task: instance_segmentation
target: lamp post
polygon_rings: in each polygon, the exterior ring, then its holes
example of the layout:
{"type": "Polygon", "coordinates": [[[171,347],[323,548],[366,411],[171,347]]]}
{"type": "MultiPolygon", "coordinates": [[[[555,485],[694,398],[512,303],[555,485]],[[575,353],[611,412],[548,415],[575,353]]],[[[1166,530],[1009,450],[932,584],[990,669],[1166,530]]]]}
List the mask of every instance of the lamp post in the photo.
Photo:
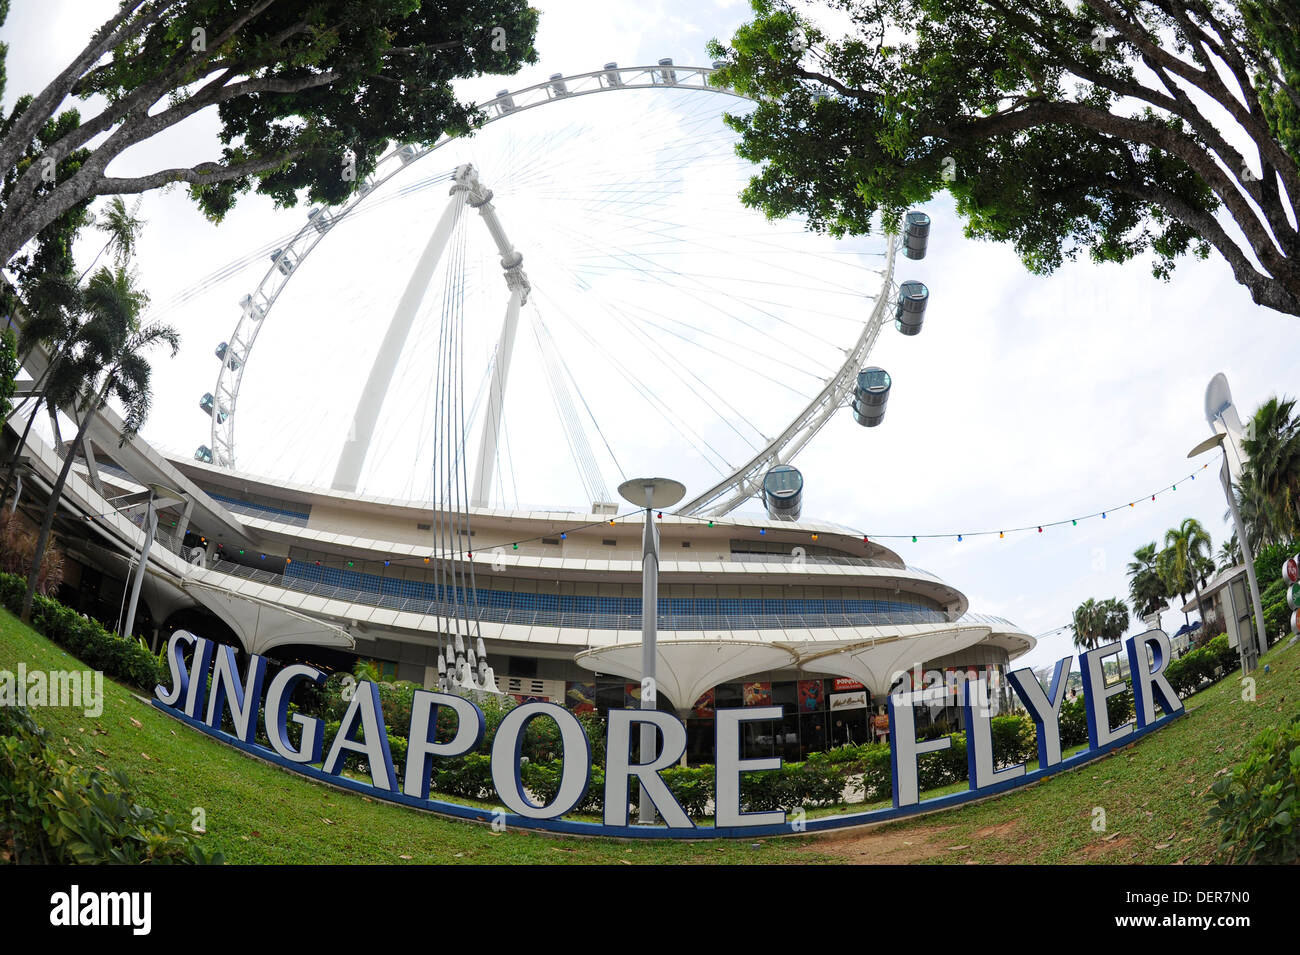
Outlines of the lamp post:
{"type": "Polygon", "coordinates": [[[147,506],[145,526],[145,536],[138,565],[135,573],[122,635],[127,638],[131,636],[148,557],[157,528],[157,515],[156,504],[161,499],[165,503],[174,503],[184,498],[180,492],[159,484],[147,484],[147,506]]]}
{"type": "Polygon", "coordinates": [[[1225,375],[1219,373],[1214,376],[1207,387],[1205,403],[1206,418],[1214,434],[1194,447],[1187,455],[1192,458],[1215,447],[1223,447],[1223,459],[1220,470],[1220,478],[1229,506],[1245,563],[1249,588],[1256,625],[1256,640],[1238,638],[1244,675],[1254,671],[1259,657],[1268,647],[1261,598],[1247,534],[1232,489],[1234,467],[1230,464],[1235,461],[1237,472],[1241,466],[1241,455],[1238,442],[1241,431],[1240,420],[1232,400],[1225,375]]]}
{"type": "MultiPolygon", "coordinates": [[[[617,488],[621,497],[644,510],[642,596],[642,686],[640,709],[657,709],[656,663],[657,659],[657,601],[659,553],[659,535],[654,520],[654,511],[677,504],[685,494],[685,487],[680,482],[664,478],[643,478],[626,481],[617,488]]],[[[653,825],[655,818],[654,806],[645,787],[641,784],[638,802],[638,824],[653,825]]],[[[645,762],[654,749],[657,729],[648,722],[641,725],[640,744],[641,760],[645,762]]]]}

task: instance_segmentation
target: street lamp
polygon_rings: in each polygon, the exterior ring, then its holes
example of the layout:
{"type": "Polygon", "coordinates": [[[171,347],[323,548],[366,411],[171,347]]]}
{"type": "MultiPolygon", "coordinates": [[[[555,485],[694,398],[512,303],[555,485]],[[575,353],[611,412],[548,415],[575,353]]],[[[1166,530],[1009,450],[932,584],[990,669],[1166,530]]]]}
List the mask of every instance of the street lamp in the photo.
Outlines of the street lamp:
{"type": "MultiPolygon", "coordinates": [[[[656,682],[657,584],[659,557],[659,537],[653,511],[677,504],[685,494],[686,488],[679,482],[664,478],[644,478],[626,481],[617,488],[621,497],[636,506],[644,508],[642,599],[642,688],[640,706],[643,710],[656,708],[657,698],[656,682]]],[[[643,783],[639,791],[638,824],[653,825],[656,811],[643,783]]],[[[640,745],[642,761],[653,751],[657,729],[646,721],[641,727],[640,745]]]]}
{"type": "Polygon", "coordinates": [[[1256,624],[1257,644],[1249,639],[1238,639],[1244,675],[1253,672],[1259,657],[1268,647],[1261,599],[1248,537],[1232,490],[1233,470],[1240,471],[1242,457],[1238,443],[1241,428],[1239,416],[1232,401],[1226,378],[1220,373],[1213,377],[1207,387],[1205,407],[1206,418],[1214,434],[1194,447],[1187,455],[1192,458],[1216,447],[1223,447],[1223,456],[1220,477],[1233,519],[1247,573],[1248,582],[1256,624]]]}

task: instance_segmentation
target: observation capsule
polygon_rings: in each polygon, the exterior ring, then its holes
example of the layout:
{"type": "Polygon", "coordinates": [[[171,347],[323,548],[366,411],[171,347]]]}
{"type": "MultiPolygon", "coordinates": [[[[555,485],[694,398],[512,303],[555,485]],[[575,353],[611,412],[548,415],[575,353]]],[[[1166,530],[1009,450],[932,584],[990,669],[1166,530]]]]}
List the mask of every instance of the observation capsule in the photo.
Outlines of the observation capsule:
{"type": "Polygon", "coordinates": [[[929,296],[928,288],[922,283],[917,281],[906,281],[901,284],[896,306],[896,328],[903,334],[911,336],[919,334],[923,323],[929,296]]]}
{"type": "Polygon", "coordinates": [[[607,86],[612,87],[620,87],[624,85],[621,74],[618,70],[618,66],[617,62],[610,61],[604,65],[604,76],[607,86]]]}
{"type": "Polygon", "coordinates": [[[926,254],[931,224],[930,215],[920,212],[912,211],[905,214],[904,225],[903,250],[904,256],[910,259],[919,260],[924,258],[926,254]]]}
{"type": "Polygon", "coordinates": [[[216,414],[218,422],[224,422],[228,416],[228,411],[224,407],[218,408],[212,393],[205,393],[201,399],[199,405],[202,411],[210,416],[216,414]]]}
{"type": "Polygon", "coordinates": [[[554,73],[549,78],[550,82],[549,84],[556,96],[564,96],[569,94],[569,91],[561,73],[554,73]]]}
{"type": "Polygon", "coordinates": [[[498,91],[497,96],[498,100],[497,107],[499,115],[505,115],[515,110],[516,105],[508,89],[498,91]]]}
{"type": "Polygon", "coordinates": [[[270,256],[271,260],[277,267],[282,274],[287,276],[291,274],[296,264],[291,253],[283,249],[276,249],[270,256]]]}
{"type": "Polygon", "coordinates": [[[265,306],[254,300],[251,294],[247,294],[240,299],[240,307],[244,314],[250,317],[255,321],[259,321],[265,317],[265,306]]]}
{"type": "Polygon", "coordinates": [[[804,481],[800,471],[790,465],[775,465],[765,475],[763,481],[763,501],[769,515],[772,519],[795,521],[800,517],[804,481]]]}
{"type": "Polygon", "coordinates": [[[658,62],[661,82],[666,85],[676,85],[677,81],[677,75],[675,69],[673,69],[673,60],[670,58],[661,58],[658,62]]]}
{"type": "Polygon", "coordinates": [[[866,427],[873,427],[882,423],[892,383],[890,375],[882,368],[873,366],[861,370],[857,376],[851,408],[856,421],[866,427]]]}
{"type": "Polygon", "coordinates": [[[323,234],[327,231],[332,223],[332,218],[324,207],[317,207],[310,210],[308,214],[309,223],[313,226],[318,233],[323,234]]]}
{"type": "Polygon", "coordinates": [[[232,371],[238,370],[242,365],[242,360],[231,350],[226,342],[221,342],[215,350],[216,357],[225,362],[232,371]]]}
{"type": "Polygon", "coordinates": [[[194,453],[194,459],[200,462],[208,464],[213,463],[213,455],[211,449],[204,445],[200,445],[194,453]]]}

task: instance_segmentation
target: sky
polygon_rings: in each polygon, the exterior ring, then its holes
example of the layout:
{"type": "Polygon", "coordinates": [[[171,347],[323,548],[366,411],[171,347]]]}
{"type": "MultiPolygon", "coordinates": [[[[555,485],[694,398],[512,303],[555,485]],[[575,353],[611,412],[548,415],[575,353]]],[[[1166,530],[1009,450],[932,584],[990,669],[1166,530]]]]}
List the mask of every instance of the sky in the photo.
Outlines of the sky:
{"type": "MultiPolygon", "coordinates": [[[[868,431],[840,412],[795,461],[806,479],[804,514],[856,528],[964,591],[974,611],[1006,616],[1033,635],[1062,628],[1084,598],[1128,597],[1125,567],[1134,551],[1190,516],[1203,522],[1217,545],[1230,535],[1215,454],[1188,461],[1187,451],[1210,433],[1202,412],[1206,383],[1225,372],[1243,418],[1273,394],[1295,394],[1296,320],[1253,305],[1222,259],[1182,260],[1168,284],[1152,278],[1146,259],[1119,265],[1067,264],[1051,277],[1030,276],[1009,247],[965,239],[949,198],[940,196],[924,208],[934,219],[928,257],[919,263],[901,261],[896,278],[924,280],[932,292],[924,330],[912,339],[885,328],[870,361],[888,368],[894,383],[884,424],[868,431]],[[1102,510],[1105,518],[1069,521],[1102,510]]],[[[301,423],[343,422],[368,360],[370,313],[387,314],[442,202],[432,187],[358,225],[349,269],[323,255],[291,283],[285,304],[297,323],[270,323],[246,382],[257,398],[243,431],[254,462],[328,471],[332,442],[301,423]]],[[[564,204],[557,182],[579,195],[599,179],[602,157],[583,156],[584,136],[604,136],[605,157],[642,155],[681,135],[681,116],[656,118],[656,106],[597,105],[618,95],[587,97],[582,112],[547,106],[511,130],[494,123],[464,155],[489,158],[523,147],[549,122],[563,133],[540,160],[545,188],[496,201],[516,243],[538,275],[536,303],[566,353],[582,354],[557,312],[594,323],[599,313],[556,279],[575,238],[557,244],[561,214],[526,202],[564,204]]],[[[512,78],[488,77],[463,83],[461,95],[481,100],[561,74],[598,70],[604,63],[705,65],[707,40],[728,38],[750,13],[741,1],[539,2],[538,63],[512,78]]],[[[220,227],[206,222],[180,190],[146,195],[140,213],[148,223],[137,263],[143,284],[161,304],[223,265],[298,227],[306,208],[278,211],[259,197],[246,197],[220,227]]],[[[156,362],[155,409],[144,436],[185,456],[208,437],[197,399],[215,379],[214,345],[228,336],[239,313],[235,303],[266,266],[260,264],[166,314],[185,338],[180,357],[156,362]]],[[[35,90],[77,51],[115,4],[93,0],[16,0],[0,36],[9,46],[6,109],[18,93],[35,90]]],[[[699,455],[682,447],[617,388],[621,372],[587,355],[596,368],[589,380],[597,415],[625,450],[624,471],[671,461],[694,493],[708,480],[699,455]]],[[[205,159],[216,149],[214,117],[203,115],[123,157],[113,173],[205,159]]],[[[713,383],[755,411],[760,430],[780,429],[789,396],[743,374],[719,372],[713,383]]],[[[526,404],[511,432],[519,471],[562,474],[574,506],[586,496],[571,466],[552,465],[527,443],[562,440],[529,423],[526,404]]],[[[674,202],[719,201],[718,187],[736,167],[700,165],[661,188],[674,202]]],[[[498,272],[477,229],[467,239],[470,284],[488,311],[502,312],[498,272]]],[[[847,266],[867,287],[876,240],[848,243],[834,268],[809,267],[808,284],[825,296],[847,266]]],[[[609,296],[681,317],[691,308],[671,289],[633,290],[625,274],[606,283],[609,296]]],[[[397,377],[414,384],[437,363],[428,334],[414,345],[397,377]]],[[[776,320],[808,321],[811,335],[845,326],[813,323],[814,307],[774,295],[776,320]]],[[[1044,637],[1023,662],[1040,667],[1072,651],[1068,631],[1044,637]]],[[[426,410],[377,439],[388,447],[419,446],[426,410]]],[[[754,282],[777,267],[757,254],[732,263],[731,281],[754,282]]],[[[535,394],[538,360],[515,364],[525,401],[535,394]]],[[[466,333],[467,354],[486,354],[496,326],[466,333]]],[[[828,246],[792,237],[794,269],[828,246]]],[[[787,326],[761,361],[771,363],[799,342],[787,326]]],[[[420,496],[422,472],[413,468],[396,489],[420,496]]],[[[769,227],[751,212],[742,227],[757,242],[769,227]]],[[[708,431],[703,439],[725,450],[730,435],[708,431]]],[[[740,212],[733,209],[718,227],[742,229],[740,212]]],[[[1181,611],[1162,617],[1169,633],[1183,623],[1181,611]]],[[[637,355],[631,367],[650,375],[651,363],[637,355]]]]}

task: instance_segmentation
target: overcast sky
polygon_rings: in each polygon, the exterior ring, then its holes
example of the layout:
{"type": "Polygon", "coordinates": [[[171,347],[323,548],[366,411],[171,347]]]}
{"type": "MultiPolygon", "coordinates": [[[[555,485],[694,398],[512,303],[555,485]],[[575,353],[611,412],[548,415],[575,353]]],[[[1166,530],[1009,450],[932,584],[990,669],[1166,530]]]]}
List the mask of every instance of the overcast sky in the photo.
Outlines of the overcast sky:
{"type": "MultiPolygon", "coordinates": [[[[807,481],[804,515],[843,523],[882,539],[907,561],[936,572],[969,595],[972,610],[1006,616],[1035,635],[1065,625],[1083,598],[1127,597],[1125,566],[1134,551],[1189,516],[1202,520],[1217,545],[1230,534],[1214,456],[1188,462],[1185,452],[1209,433],[1202,412],[1205,385],[1217,371],[1226,373],[1243,418],[1271,394],[1294,393],[1295,319],[1255,307],[1216,253],[1207,261],[1184,260],[1168,284],[1152,279],[1147,260],[1116,265],[1069,264],[1048,279],[1028,275],[1010,248],[964,239],[950,202],[942,196],[925,209],[935,218],[928,259],[899,266],[898,279],[917,277],[931,286],[932,301],[922,335],[905,339],[887,325],[871,360],[889,370],[895,382],[884,425],[867,431],[838,414],[796,461],[807,481]],[[1067,526],[998,536],[997,530],[1063,521],[1067,526]],[[1069,519],[1103,510],[1108,514],[1068,527],[1069,519]],[[1150,496],[1175,482],[1178,491],[1150,496]]],[[[705,64],[708,39],[726,39],[750,14],[740,1],[540,2],[539,64],[510,79],[491,77],[464,83],[464,96],[486,100],[502,87],[518,89],[549,77],[597,69],[609,60],[640,66],[670,55],[678,64],[705,64]]],[[[143,284],[159,303],[232,260],[299,226],[306,209],[277,212],[266,201],[248,196],[219,228],[206,223],[180,190],[146,195],[140,214],[149,222],[138,263],[143,284]]],[[[214,345],[233,329],[237,300],[266,267],[262,264],[169,318],[185,335],[181,357],[157,363],[154,414],[144,433],[151,441],[184,454],[209,440],[196,400],[215,378],[214,345]]],[[[16,0],[0,37],[9,44],[6,109],[21,92],[35,91],[76,52],[115,4],[88,0],[16,0]]],[[[351,384],[339,384],[296,350],[284,324],[283,344],[259,356],[259,423],[248,431],[265,450],[279,440],[309,450],[302,410],[280,421],[271,409],[294,406],[274,382],[323,401],[358,383],[369,360],[354,361],[351,384]]],[[[198,161],[216,153],[214,117],[204,116],[130,155],[113,172],[198,161]]],[[[641,419],[615,399],[599,399],[621,446],[635,459],[641,419]]],[[[696,493],[707,480],[698,455],[648,438],[642,463],[681,453],[681,471],[696,493]]],[[[497,201],[530,265],[547,257],[525,245],[545,222],[497,201]]],[[[354,349],[370,327],[357,298],[352,335],[339,340],[312,325],[303,347],[354,349]]],[[[437,204],[423,197],[401,255],[418,255],[437,204]]],[[[1026,661],[1037,667],[1071,651],[1068,633],[1043,639],[1026,661]]],[[[761,427],[780,429],[778,388],[741,389],[742,401],[771,401],[761,427]]],[[[395,263],[395,278],[365,279],[395,297],[406,273],[395,263]]],[[[540,470],[520,437],[518,469],[540,470]]],[[[313,322],[312,299],[298,298],[299,322],[313,322]]],[[[1183,623],[1182,613],[1169,611],[1162,622],[1170,633],[1183,623]]],[[[582,118],[564,117],[571,148],[582,118]]],[[[868,277],[869,257],[844,256],[868,277]]],[[[585,503],[575,475],[567,501],[585,503]]],[[[479,271],[485,282],[500,283],[499,272],[479,271]]],[[[843,248],[870,252],[870,239],[843,248]]],[[[606,116],[593,108],[585,122],[606,116]]],[[[321,283],[330,275],[322,257],[321,283]]]]}

